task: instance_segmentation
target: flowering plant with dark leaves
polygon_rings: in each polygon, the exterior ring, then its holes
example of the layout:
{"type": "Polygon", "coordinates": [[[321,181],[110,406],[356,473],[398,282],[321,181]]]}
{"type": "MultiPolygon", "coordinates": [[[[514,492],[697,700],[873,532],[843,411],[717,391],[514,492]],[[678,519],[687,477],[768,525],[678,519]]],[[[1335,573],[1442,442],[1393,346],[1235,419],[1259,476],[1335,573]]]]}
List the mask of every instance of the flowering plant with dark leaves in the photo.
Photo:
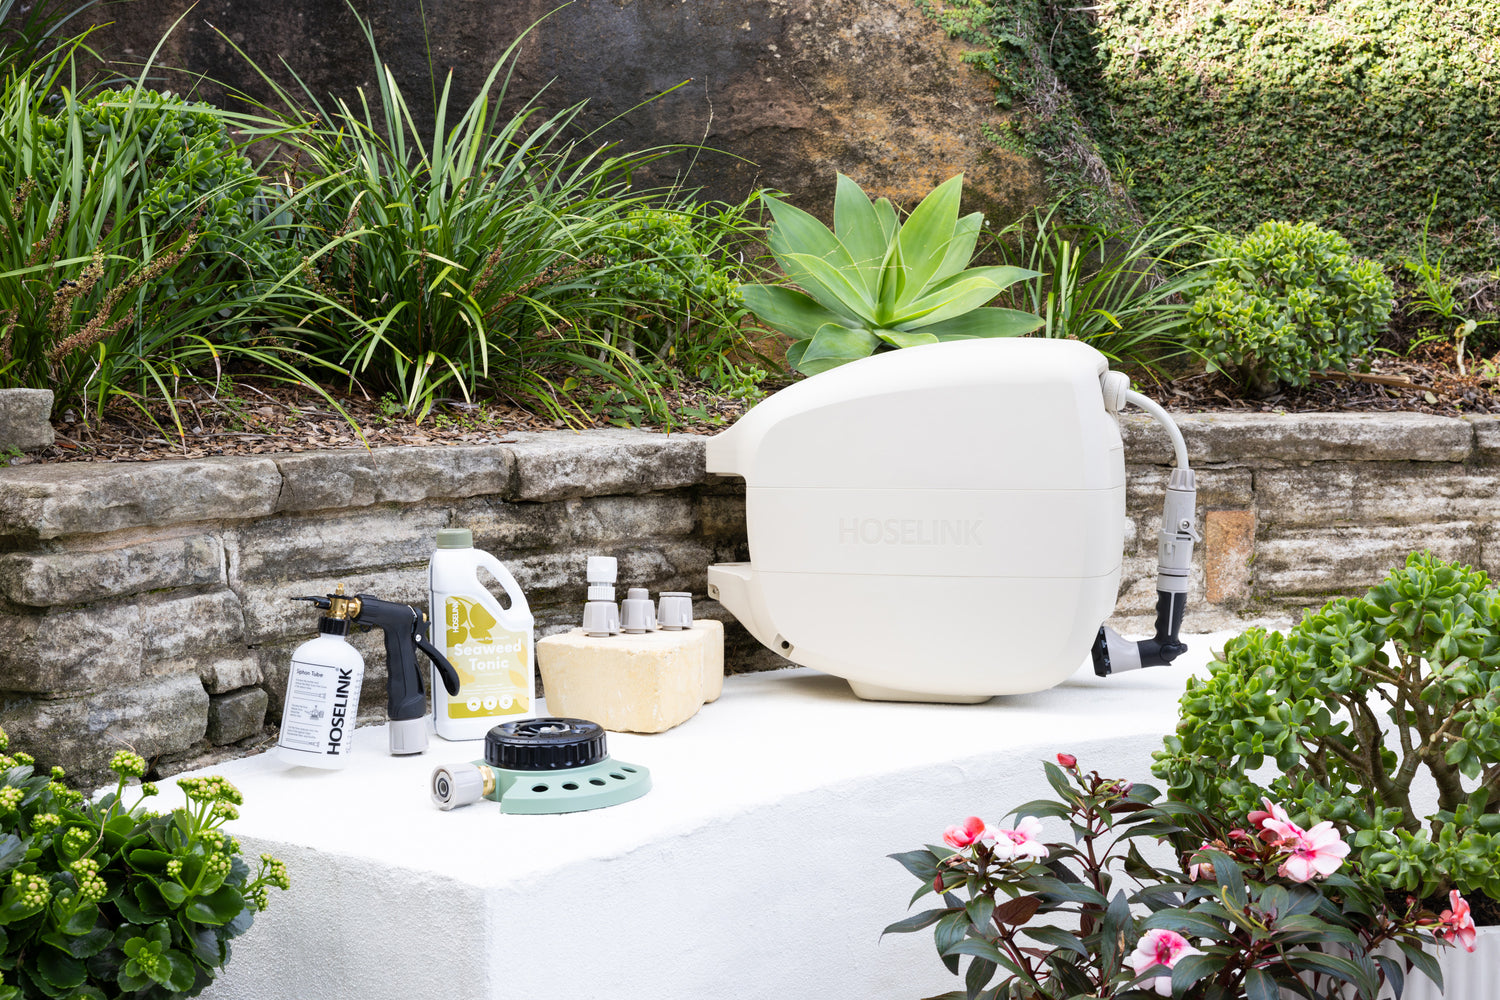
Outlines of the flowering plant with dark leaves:
{"type": "Polygon", "coordinates": [[[152,782],[141,783],[135,803],[125,804],[128,780],[145,776],[146,761],[130,751],[116,752],[110,766],[119,778],[115,790],[92,802],[62,783],[61,768],[38,774],[34,760],[24,753],[6,754],[8,739],[0,729],[0,1000],[101,1000],[127,996],[137,1000],[164,1000],[200,994],[230,957],[229,940],[249,928],[255,912],[266,909],[270,887],[285,889],[290,885],[284,864],[265,854],[255,875],[239,855],[239,843],[219,828],[235,817],[243,796],[222,777],[179,779],[188,804],[162,816],[144,809],[144,800],[158,793],[152,782]]]}
{"type": "Polygon", "coordinates": [[[1440,916],[1412,899],[1394,909],[1377,885],[1342,870],[1349,850],[1329,823],[1303,830],[1271,801],[1236,825],[1187,804],[1163,801],[1155,788],[1083,772],[1070,754],[1058,754],[1058,763],[1043,765],[1056,797],[1028,802],[1010,813],[1015,823],[994,826],[975,816],[947,828],[941,845],[891,856],[922,882],[911,903],[934,894],[939,904],[889,926],[887,932],[915,932],[932,926],[938,956],[951,973],[963,974],[965,986],[936,1000],[1064,1000],[1087,997],[1144,1000],[1166,996],[1195,1000],[1373,999],[1387,982],[1398,997],[1413,968],[1442,985],[1432,951],[1448,942],[1472,947],[1472,923],[1458,893],[1440,916]],[[1049,819],[1070,834],[1062,841],[1044,840],[1049,819]]]}

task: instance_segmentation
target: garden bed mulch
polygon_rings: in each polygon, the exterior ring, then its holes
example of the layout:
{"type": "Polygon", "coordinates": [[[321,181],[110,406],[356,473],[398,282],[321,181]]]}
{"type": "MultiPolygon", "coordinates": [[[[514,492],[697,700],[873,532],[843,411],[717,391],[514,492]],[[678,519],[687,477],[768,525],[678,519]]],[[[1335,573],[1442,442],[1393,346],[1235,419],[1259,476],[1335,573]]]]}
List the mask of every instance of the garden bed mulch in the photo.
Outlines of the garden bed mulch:
{"type": "MultiPolygon", "coordinates": [[[[567,422],[503,400],[443,401],[420,420],[401,413],[389,398],[358,391],[327,390],[339,408],[309,388],[275,380],[239,377],[230,381],[186,387],[177,397],[176,415],[161,401],[139,405],[117,398],[100,415],[69,408],[55,415],[56,444],[49,449],[12,459],[13,464],[90,461],[127,462],[234,455],[258,455],[365,446],[502,443],[514,432],[631,424],[632,418],[617,406],[579,411],[567,422]]],[[[1233,381],[1221,374],[1194,372],[1156,383],[1140,379],[1144,391],[1170,409],[1183,412],[1418,412],[1444,416],[1500,412],[1500,359],[1470,359],[1464,375],[1458,374],[1451,345],[1406,356],[1380,356],[1367,372],[1321,374],[1306,387],[1286,390],[1264,399],[1244,399],[1233,381]]],[[[705,386],[689,384],[668,394],[675,412],[685,416],[669,430],[692,433],[714,433],[736,420],[753,402],[719,396],[705,386]]],[[[597,395],[605,386],[584,386],[597,395]]]]}
{"type": "MultiPolygon", "coordinates": [[[[226,383],[187,386],[177,395],[175,410],[159,400],[136,403],[116,398],[101,414],[74,407],[54,415],[55,444],[51,448],[10,459],[11,464],[62,462],[130,462],[222,456],[281,454],[322,449],[409,445],[506,443],[515,432],[630,424],[618,408],[606,408],[597,413],[579,412],[567,421],[536,413],[508,401],[442,401],[420,420],[402,413],[390,398],[327,388],[336,406],[308,387],[273,380],[241,377],[226,383]]],[[[742,399],[724,399],[700,387],[687,386],[667,393],[676,412],[687,415],[670,430],[709,434],[731,423],[752,404],[742,399]]]]}

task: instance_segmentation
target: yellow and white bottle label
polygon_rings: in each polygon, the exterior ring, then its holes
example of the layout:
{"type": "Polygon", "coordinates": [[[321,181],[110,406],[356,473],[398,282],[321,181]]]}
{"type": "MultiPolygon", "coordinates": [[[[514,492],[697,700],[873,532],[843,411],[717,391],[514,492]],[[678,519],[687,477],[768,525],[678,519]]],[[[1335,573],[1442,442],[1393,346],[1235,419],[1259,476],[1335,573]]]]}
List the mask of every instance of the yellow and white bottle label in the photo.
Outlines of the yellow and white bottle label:
{"type": "Polygon", "coordinates": [[[529,662],[529,633],[504,629],[482,603],[459,596],[448,596],[444,602],[444,616],[446,655],[459,677],[460,687],[456,697],[446,698],[446,713],[451,720],[523,714],[529,710],[532,696],[529,662]]]}

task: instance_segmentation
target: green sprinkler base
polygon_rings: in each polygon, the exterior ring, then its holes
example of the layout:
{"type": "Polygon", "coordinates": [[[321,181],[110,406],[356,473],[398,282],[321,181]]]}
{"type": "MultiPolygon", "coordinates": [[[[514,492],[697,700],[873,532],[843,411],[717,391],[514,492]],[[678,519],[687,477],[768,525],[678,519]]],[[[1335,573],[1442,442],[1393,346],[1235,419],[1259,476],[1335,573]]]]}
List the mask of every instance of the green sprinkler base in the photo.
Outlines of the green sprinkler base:
{"type": "Polygon", "coordinates": [[[495,778],[494,791],[485,797],[500,803],[502,812],[512,814],[552,814],[597,809],[622,803],[643,796],[651,787],[650,769],[605,757],[602,761],[581,767],[541,771],[521,771],[496,768],[482,760],[473,761],[474,766],[492,773],[495,778]]]}

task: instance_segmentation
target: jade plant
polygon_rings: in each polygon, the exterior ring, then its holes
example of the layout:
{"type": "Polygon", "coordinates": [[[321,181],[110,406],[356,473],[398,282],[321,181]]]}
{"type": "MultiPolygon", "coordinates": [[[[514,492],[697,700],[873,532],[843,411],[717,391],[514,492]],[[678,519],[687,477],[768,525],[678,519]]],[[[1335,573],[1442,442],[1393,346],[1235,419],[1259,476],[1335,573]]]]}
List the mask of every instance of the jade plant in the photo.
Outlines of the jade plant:
{"type": "Polygon", "coordinates": [[[961,339],[1023,335],[1042,326],[1043,321],[1033,314],[987,305],[1012,283],[1037,276],[1036,272],[1013,266],[969,267],[983,225],[982,213],[958,216],[963,175],[955,176],[931,191],[902,224],[888,198],[873,202],[853,179],[838,174],[832,231],[809,214],[769,195],[762,196],[774,219],[768,247],[788,280],[801,288],[753,283],[741,286],[745,304],[763,323],[794,338],[787,354],[788,364],[806,374],[815,374],[880,351],[961,339]]]}
{"type": "Polygon", "coordinates": [[[1179,727],[1156,756],[1155,774],[1169,782],[1173,797],[1212,809],[1228,811],[1256,808],[1265,797],[1278,801],[1300,825],[1329,820],[1348,834],[1360,867],[1389,888],[1428,898],[1454,888],[1500,898],[1500,706],[1500,593],[1480,571],[1419,552],[1363,597],[1336,599],[1285,633],[1254,628],[1229,641],[1206,679],[1191,679],[1181,700],[1179,727]],[[1424,816],[1418,792],[1423,784],[1437,788],[1436,810],[1424,816]]]}
{"type": "Polygon", "coordinates": [[[1238,377],[1251,395],[1265,397],[1284,385],[1306,385],[1313,373],[1329,369],[1348,369],[1360,355],[1371,349],[1391,314],[1394,302],[1393,284],[1376,261],[1356,260],[1345,237],[1308,223],[1265,222],[1242,240],[1220,235],[1209,243],[1208,286],[1194,298],[1189,309],[1189,342],[1204,356],[1210,370],[1221,370],[1238,377]]]}
{"type": "MultiPolygon", "coordinates": [[[[119,778],[115,789],[93,802],[62,783],[62,768],[40,773],[29,754],[0,754],[0,906],[0,1000],[140,998],[158,1000],[198,995],[230,959],[230,939],[250,928],[255,913],[267,907],[270,887],[285,889],[290,885],[284,864],[264,854],[255,874],[241,858],[239,843],[220,828],[236,815],[243,796],[221,777],[179,779],[188,803],[164,815],[145,810],[144,800],[158,793],[153,783],[141,783],[135,803],[125,804],[128,779],[144,776],[146,761],[131,751],[119,751],[109,765],[119,778]]],[[[0,729],[0,752],[9,741],[0,729]]]]}

